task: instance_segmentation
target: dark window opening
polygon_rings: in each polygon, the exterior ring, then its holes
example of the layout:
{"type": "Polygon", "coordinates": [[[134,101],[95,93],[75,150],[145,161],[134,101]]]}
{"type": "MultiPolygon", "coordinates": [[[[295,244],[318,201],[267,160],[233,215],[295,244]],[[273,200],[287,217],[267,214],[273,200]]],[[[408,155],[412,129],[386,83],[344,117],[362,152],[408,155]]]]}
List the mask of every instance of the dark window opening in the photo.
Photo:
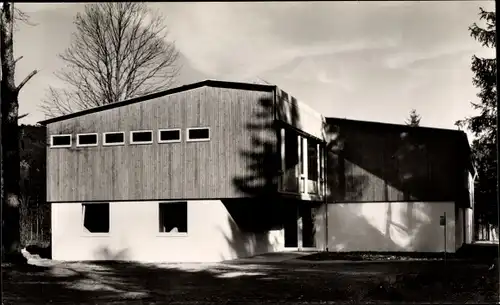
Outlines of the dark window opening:
{"type": "Polygon", "coordinates": [[[193,140],[200,140],[209,139],[209,129],[207,128],[201,128],[199,129],[189,129],[188,132],[188,139],[193,140]]]}
{"type": "Polygon", "coordinates": [[[109,144],[124,143],[124,133],[118,132],[120,133],[108,133],[104,135],[105,138],[104,141],[107,144],[109,144]]]}
{"type": "Polygon", "coordinates": [[[82,204],[83,210],[83,225],[86,230],[90,233],[109,233],[109,229],[110,225],[109,219],[110,215],[109,210],[109,203],[100,203],[98,204],[82,204]]]}
{"type": "Polygon", "coordinates": [[[152,140],[153,136],[152,131],[138,131],[136,132],[132,132],[132,139],[131,137],[132,143],[148,142],[152,142],[152,140]]]}
{"type": "Polygon", "coordinates": [[[285,130],[285,165],[286,169],[289,169],[294,167],[294,166],[298,164],[298,138],[297,134],[293,132],[290,130],[285,130]]]}
{"type": "Polygon", "coordinates": [[[52,136],[52,146],[67,146],[71,145],[71,135],[56,135],[52,136]]]}
{"type": "Polygon", "coordinates": [[[97,134],[80,134],[82,135],[78,135],[78,145],[93,145],[97,144],[97,134]]]}
{"type": "Polygon", "coordinates": [[[319,166],[317,143],[313,141],[308,141],[308,179],[310,180],[317,181],[318,179],[318,164],[319,166]]]}
{"type": "Polygon", "coordinates": [[[179,141],[181,137],[180,132],[180,130],[161,130],[160,133],[160,140],[161,142],[172,141],[179,141]]]}
{"type": "Polygon", "coordinates": [[[187,211],[187,202],[178,202],[174,203],[159,203],[159,232],[164,233],[187,233],[187,222],[188,218],[187,211]]]}
{"type": "Polygon", "coordinates": [[[306,156],[305,155],[304,149],[305,143],[305,138],[301,137],[300,138],[299,144],[300,150],[300,155],[299,162],[300,174],[303,175],[305,174],[305,163],[304,161],[306,156]]]}

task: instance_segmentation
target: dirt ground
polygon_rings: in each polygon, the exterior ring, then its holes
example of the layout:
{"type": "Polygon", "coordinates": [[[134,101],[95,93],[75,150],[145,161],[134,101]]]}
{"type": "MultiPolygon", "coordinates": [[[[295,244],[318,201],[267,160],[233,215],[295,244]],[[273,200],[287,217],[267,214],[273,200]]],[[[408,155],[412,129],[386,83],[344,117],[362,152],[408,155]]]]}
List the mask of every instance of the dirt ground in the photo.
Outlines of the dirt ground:
{"type": "Polygon", "coordinates": [[[82,262],[64,263],[41,259],[25,267],[2,266],[3,287],[2,292],[3,304],[200,304],[255,304],[259,303],[286,304],[372,303],[389,302],[413,303],[418,302],[460,303],[499,302],[499,280],[498,269],[488,270],[489,266],[484,263],[449,261],[446,265],[441,261],[342,262],[315,262],[300,260],[276,262],[251,262],[236,264],[142,264],[127,262],[82,262]]]}

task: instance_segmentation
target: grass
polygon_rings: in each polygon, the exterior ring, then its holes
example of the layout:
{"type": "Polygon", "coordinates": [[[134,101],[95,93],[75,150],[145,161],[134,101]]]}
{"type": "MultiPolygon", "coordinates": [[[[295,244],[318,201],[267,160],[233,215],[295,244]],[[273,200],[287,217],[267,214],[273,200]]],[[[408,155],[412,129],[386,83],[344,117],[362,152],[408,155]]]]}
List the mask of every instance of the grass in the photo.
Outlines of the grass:
{"type": "Polygon", "coordinates": [[[228,304],[236,303],[253,304],[263,303],[298,304],[355,303],[406,302],[498,302],[498,269],[488,272],[488,265],[483,263],[448,262],[447,266],[437,261],[417,261],[373,263],[368,262],[344,264],[340,263],[320,264],[309,261],[238,265],[220,264],[141,264],[129,262],[83,262],[61,263],[46,260],[47,266],[26,266],[22,267],[2,266],[3,286],[3,304],[45,304],[49,303],[96,304],[228,304]]]}
{"type": "MultiPolygon", "coordinates": [[[[337,260],[354,261],[393,261],[416,260],[428,261],[431,260],[444,260],[444,252],[439,253],[433,252],[319,252],[309,255],[300,257],[299,259],[307,261],[333,261],[337,260]]],[[[498,245],[472,244],[474,245],[464,245],[455,253],[447,253],[446,258],[451,260],[458,259],[462,259],[490,263],[494,260],[498,260],[498,245]]]]}
{"type": "MultiPolygon", "coordinates": [[[[356,261],[390,261],[413,260],[444,260],[444,253],[413,253],[391,252],[385,252],[381,253],[375,252],[321,252],[301,257],[297,259],[308,261],[327,261],[331,260],[333,261],[337,260],[356,261]]],[[[456,258],[454,254],[448,253],[447,258],[451,259],[456,258]]]]}

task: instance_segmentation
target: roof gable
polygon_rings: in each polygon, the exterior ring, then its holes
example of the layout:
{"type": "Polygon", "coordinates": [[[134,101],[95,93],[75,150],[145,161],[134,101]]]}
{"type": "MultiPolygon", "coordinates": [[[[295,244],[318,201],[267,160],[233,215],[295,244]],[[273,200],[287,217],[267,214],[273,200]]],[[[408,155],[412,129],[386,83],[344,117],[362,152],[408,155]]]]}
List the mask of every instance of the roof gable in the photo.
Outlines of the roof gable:
{"type": "Polygon", "coordinates": [[[65,115],[45,120],[38,122],[39,124],[44,125],[64,120],[81,116],[88,114],[102,111],[136,103],[142,102],[160,97],[169,95],[190,90],[207,86],[210,87],[245,90],[258,91],[266,91],[268,92],[273,90],[277,87],[273,85],[254,84],[248,83],[234,82],[211,80],[205,80],[203,81],[189,84],[159,92],[127,100],[96,107],[65,115]]]}

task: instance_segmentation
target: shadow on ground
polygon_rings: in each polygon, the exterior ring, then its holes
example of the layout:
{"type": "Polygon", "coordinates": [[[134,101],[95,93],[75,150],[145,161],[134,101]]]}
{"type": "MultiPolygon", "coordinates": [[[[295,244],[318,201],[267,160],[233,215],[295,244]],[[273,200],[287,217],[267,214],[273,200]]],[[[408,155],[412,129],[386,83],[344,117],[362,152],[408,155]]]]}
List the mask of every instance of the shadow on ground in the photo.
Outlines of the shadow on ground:
{"type": "Polygon", "coordinates": [[[34,304],[63,303],[80,304],[131,303],[146,302],[150,304],[192,304],[265,303],[310,304],[328,301],[339,303],[396,301],[409,302],[491,302],[498,300],[498,270],[488,271],[488,265],[457,262],[449,262],[446,267],[440,262],[423,262],[324,264],[296,261],[292,262],[248,264],[239,265],[221,264],[208,265],[204,264],[142,264],[126,262],[59,263],[47,261],[50,266],[41,267],[32,265],[21,267],[3,266],[3,304],[34,304]]]}

